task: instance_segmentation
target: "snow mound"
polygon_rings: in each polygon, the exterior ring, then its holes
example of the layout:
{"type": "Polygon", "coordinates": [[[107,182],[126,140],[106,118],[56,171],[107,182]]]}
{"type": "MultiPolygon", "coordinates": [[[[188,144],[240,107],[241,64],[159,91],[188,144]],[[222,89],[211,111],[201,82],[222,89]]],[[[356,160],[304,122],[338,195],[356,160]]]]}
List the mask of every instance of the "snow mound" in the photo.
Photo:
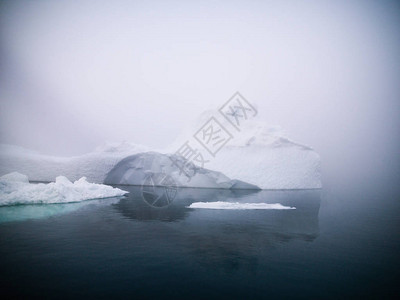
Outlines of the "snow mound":
{"type": "Polygon", "coordinates": [[[191,204],[188,208],[214,209],[223,210],[256,210],[275,209],[282,210],[291,209],[295,209],[295,207],[284,206],[278,203],[250,203],[228,202],[219,201],[215,202],[195,202],[191,204]]]}
{"type": "Polygon", "coordinates": [[[55,182],[47,184],[40,183],[38,184],[32,184],[28,182],[28,176],[15,172],[0,177],[0,206],[24,204],[39,204],[62,203],[78,202],[91,199],[97,199],[121,196],[127,193],[125,191],[105,185],[90,183],[83,177],[73,183],[63,176],[58,176],[55,182]]]}

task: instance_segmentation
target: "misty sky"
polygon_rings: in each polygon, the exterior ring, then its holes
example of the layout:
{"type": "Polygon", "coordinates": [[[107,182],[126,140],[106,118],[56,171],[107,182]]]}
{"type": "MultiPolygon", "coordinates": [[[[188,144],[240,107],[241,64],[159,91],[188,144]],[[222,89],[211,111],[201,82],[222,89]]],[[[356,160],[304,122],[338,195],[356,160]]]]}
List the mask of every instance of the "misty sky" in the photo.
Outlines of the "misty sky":
{"type": "Polygon", "coordinates": [[[219,107],[235,92],[239,91],[251,102],[257,105],[260,117],[272,125],[280,125],[291,139],[312,146],[332,168],[363,169],[363,173],[383,174],[399,164],[400,66],[400,5],[394,1],[0,1],[0,142],[19,145],[49,154],[72,155],[88,152],[104,142],[125,140],[154,147],[165,147],[177,136],[182,128],[204,110],[219,107]]]}

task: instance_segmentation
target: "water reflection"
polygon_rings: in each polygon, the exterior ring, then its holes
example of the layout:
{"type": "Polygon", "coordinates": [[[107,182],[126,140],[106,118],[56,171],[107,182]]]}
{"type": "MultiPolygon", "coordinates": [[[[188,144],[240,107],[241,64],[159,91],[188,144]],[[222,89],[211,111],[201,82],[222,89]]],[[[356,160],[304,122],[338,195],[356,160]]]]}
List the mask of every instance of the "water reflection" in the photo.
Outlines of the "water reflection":
{"type": "Polygon", "coordinates": [[[190,215],[193,214],[197,217],[208,219],[215,217],[228,221],[231,219],[234,224],[239,224],[241,219],[254,223],[261,222],[281,229],[285,228],[285,232],[291,232],[301,234],[310,239],[318,234],[318,215],[320,204],[320,190],[272,191],[240,190],[206,189],[180,188],[174,202],[167,207],[156,208],[149,206],[147,202],[143,199],[140,187],[132,186],[117,186],[120,188],[128,191],[127,196],[112,206],[126,218],[137,220],[150,220],[173,221],[183,220],[190,215]],[[246,203],[279,203],[285,206],[289,206],[296,207],[296,210],[287,211],[273,210],[251,211],[243,211],[239,210],[227,211],[195,209],[188,208],[188,206],[194,202],[213,202],[220,201],[246,203]]]}
{"type": "Polygon", "coordinates": [[[148,201],[145,201],[141,187],[135,186],[123,186],[113,185],[116,187],[129,191],[127,197],[118,202],[114,206],[124,217],[135,220],[150,220],[173,221],[181,220],[188,216],[189,212],[193,210],[187,208],[191,203],[201,201],[208,201],[211,199],[217,199],[213,201],[226,201],[229,199],[238,199],[259,192],[256,190],[238,190],[216,189],[209,189],[179,188],[176,194],[174,201],[169,205],[165,207],[156,207],[149,205],[148,201]]]}
{"type": "Polygon", "coordinates": [[[43,219],[48,218],[54,216],[63,215],[84,209],[93,209],[94,207],[107,206],[114,203],[117,203],[121,197],[115,197],[111,198],[90,200],[80,202],[60,204],[61,203],[49,204],[18,205],[12,206],[6,206],[0,207],[0,224],[3,223],[31,220],[43,219]]]}
{"type": "MultiPolygon", "coordinates": [[[[64,268],[69,268],[72,261],[77,270],[97,269],[99,265],[107,266],[104,277],[116,278],[113,284],[126,282],[127,278],[136,284],[137,289],[147,290],[146,285],[156,273],[163,278],[173,278],[178,275],[183,279],[192,278],[193,282],[209,278],[210,274],[214,274],[213,282],[219,280],[223,284],[225,275],[237,274],[242,278],[257,278],[266,272],[266,268],[274,268],[272,273],[277,274],[282,266],[278,263],[280,255],[296,255],[304,249],[304,244],[311,244],[319,235],[319,225],[320,191],[267,191],[204,189],[181,188],[170,206],[159,208],[151,207],[142,197],[140,187],[126,186],[118,187],[130,191],[126,198],[118,199],[108,199],[70,204],[23,206],[5,209],[21,218],[34,216],[43,218],[32,222],[21,222],[0,225],[0,233],[7,244],[0,251],[14,250],[8,255],[20,261],[23,266],[30,263],[29,257],[37,257],[37,265],[54,266],[54,275],[64,268]],[[192,202],[225,201],[247,203],[280,203],[286,206],[295,206],[296,210],[212,210],[187,208],[192,202]],[[44,216],[57,215],[57,218],[45,218],[44,216]]],[[[69,287],[72,283],[67,281],[65,285],[69,287]]],[[[32,275],[31,279],[40,278],[32,275]]]]}
{"type": "Polygon", "coordinates": [[[175,246],[181,245],[188,252],[187,254],[205,268],[218,268],[230,272],[245,268],[245,271],[256,272],[260,259],[271,249],[294,240],[312,242],[318,237],[319,231],[318,215],[320,206],[320,190],[290,191],[238,191],[207,189],[180,189],[174,202],[168,207],[155,209],[146,204],[140,196],[140,190],[135,187],[129,187],[129,196],[112,206],[125,218],[138,222],[153,220],[170,222],[169,231],[163,231],[165,235],[157,235],[156,244],[161,243],[167,239],[175,239],[175,246]],[[192,202],[223,201],[250,203],[280,203],[286,206],[295,206],[296,210],[221,210],[193,209],[187,208],[192,202]]]}

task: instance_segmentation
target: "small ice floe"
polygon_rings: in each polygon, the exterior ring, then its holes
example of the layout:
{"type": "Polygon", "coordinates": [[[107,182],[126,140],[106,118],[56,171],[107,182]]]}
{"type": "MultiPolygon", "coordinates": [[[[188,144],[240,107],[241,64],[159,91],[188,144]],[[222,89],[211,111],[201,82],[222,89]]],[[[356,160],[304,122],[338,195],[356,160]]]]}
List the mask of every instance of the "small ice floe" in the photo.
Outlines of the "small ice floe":
{"type": "Polygon", "coordinates": [[[284,206],[279,203],[249,203],[229,202],[218,201],[216,202],[195,202],[191,204],[188,208],[197,208],[208,209],[231,210],[262,210],[273,209],[278,210],[297,209],[294,207],[284,206]]]}
{"type": "Polygon", "coordinates": [[[44,204],[65,203],[78,202],[86,200],[107,198],[121,196],[128,192],[107,185],[90,183],[83,177],[73,183],[63,176],[57,176],[56,181],[46,184],[42,183],[36,184],[30,183],[27,176],[16,172],[13,172],[0,177],[0,206],[28,204],[44,204]]]}

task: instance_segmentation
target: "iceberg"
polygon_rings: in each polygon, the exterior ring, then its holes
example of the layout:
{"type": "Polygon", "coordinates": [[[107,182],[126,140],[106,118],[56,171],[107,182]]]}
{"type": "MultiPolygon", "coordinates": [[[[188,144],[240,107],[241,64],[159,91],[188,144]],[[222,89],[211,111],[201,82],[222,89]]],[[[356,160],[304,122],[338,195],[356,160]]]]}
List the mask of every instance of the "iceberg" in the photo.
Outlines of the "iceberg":
{"type": "Polygon", "coordinates": [[[36,184],[30,183],[27,176],[16,172],[13,172],[0,177],[0,206],[18,205],[25,204],[44,204],[65,203],[80,202],[86,200],[108,198],[122,196],[128,192],[106,185],[90,183],[83,177],[73,183],[63,176],[58,176],[55,181],[47,184],[41,183],[36,184]]]}
{"type": "MultiPolygon", "coordinates": [[[[239,180],[232,180],[222,173],[198,167],[192,163],[184,161],[182,157],[178,155],[169,155],[151,152],[141,153],[127,157],[120,161],[107,175],[104,181],[105,184],[136,185],[143,185],[148,177],[157,174],[167,174],[171,177],[173,182],[176,186],[183,187],[212,188],[235,189],[260,189],[256,186],[239,180]],[[185,164],[186,171],[184,171],[179,167],[185,164]]],[[[157,185],[157,182],[152,182],[152,185],[157,185]]]]}
{"type": "Polygon", "coordinates": [[[25,174],[33,181],[54,182],[59,175],[63,175],[73,181],[85,176],[89,182],[111,184],[142,185],[151,174],[164,173],[170,175],[178,186],[185,187],[236,189],[321,189],[321,164],[319,155],[310,147],[294,142],[287,138],[278,127],[267,126],[264,122],[257,119],[246,120],[241,126],[239,131],[234,128],[219,118],[222,124],[230,131],[233,138],[213,157],[207,154],[199,143],[193,140],[193,134],[211,117],[217,118],[214,111],[207,111],[200,116],[192,126],[186,126],[184,132],[168,147],[156,151],[145,146],[126,142],[119,144],[107,144],[98,148],[94,151],[81,156],[67,157],[59,157],[43,155],[20,147],[8,145],[0,145],[0,176],[15,171],[25,174]],[[174,161],[182,162],[176,152],[189,139],[197,149],[202,149],[207,161],[203,166],[189,164],[192,173],[189,177],[174,161]]]}
{"type": "Polygon", "coordinates": [[[190,140],[199,150],[203,147],[200,143],[196,144],[196,140],[191,138],[196,131],[200,128],[211,118],[215,118],[231,133],[232,138],[214,157],[210,157],[209,161],[205,166],[210,169],[221,172],[232,178],[236,178],[264,189],[318,189],[322,187],[321,178],[321,163],[320,156],[310,147],[293,141],[286,137],[282,129],[278,126],[270,126],[258,117],[246,120],[240,124],[240,130],[235,129],[225,120],[217,115],[214,110],[207,110],[201,116],[185,129],[167,151],[172,152],[179,148],[184,142],[190,140]]]}
{"type": "Polygon", "coordinates": [[[46,182],[54,182],[57,176],[62,175],[72,181],[76,181],[82,177],[86,177],[89,182],[98,183],[103,183],[108,172],[120,161],[124,158],[133,154],[142,152],[149,151],[148,147],[124,142],[120,144],[106,144],[98,148],[93,152],[78,156],[68,157],[61,157],[45,155],[17,146],[12,145],[0,144],[0,176],[12,172],[19,172],[27,175],[31,181],[46,182]]]}
{"type": "Polygon", "coordinates": [[[236,189],[260,189],[256,186],[237,179],[231,179],[222,173],[203,168],[190,164],[190,168],[193,173],[188,176],[173,161],[183,164],[182,157],[172,154],[163,154],[151,151],[142,152],[146,147],[136,145],[123,143],[121,147],[113,146],[110,151],[108,146],[99,148],[94,152],[85,155],[73,157],[56,157],[43,155],[16,147],[18,151],[13,151],[14,146],[4,145],[0,146],[0,175],[15,171],[21,172],[27,175],[32,181],[45,182],[53,182],[60,174],[74,181],[84,176],[89,182],[97,183],[129,185],[142,185],[147,177],[153,174],[165,173],[172,176],[177,186],[182,187],[211,188],[236,189]]]}

